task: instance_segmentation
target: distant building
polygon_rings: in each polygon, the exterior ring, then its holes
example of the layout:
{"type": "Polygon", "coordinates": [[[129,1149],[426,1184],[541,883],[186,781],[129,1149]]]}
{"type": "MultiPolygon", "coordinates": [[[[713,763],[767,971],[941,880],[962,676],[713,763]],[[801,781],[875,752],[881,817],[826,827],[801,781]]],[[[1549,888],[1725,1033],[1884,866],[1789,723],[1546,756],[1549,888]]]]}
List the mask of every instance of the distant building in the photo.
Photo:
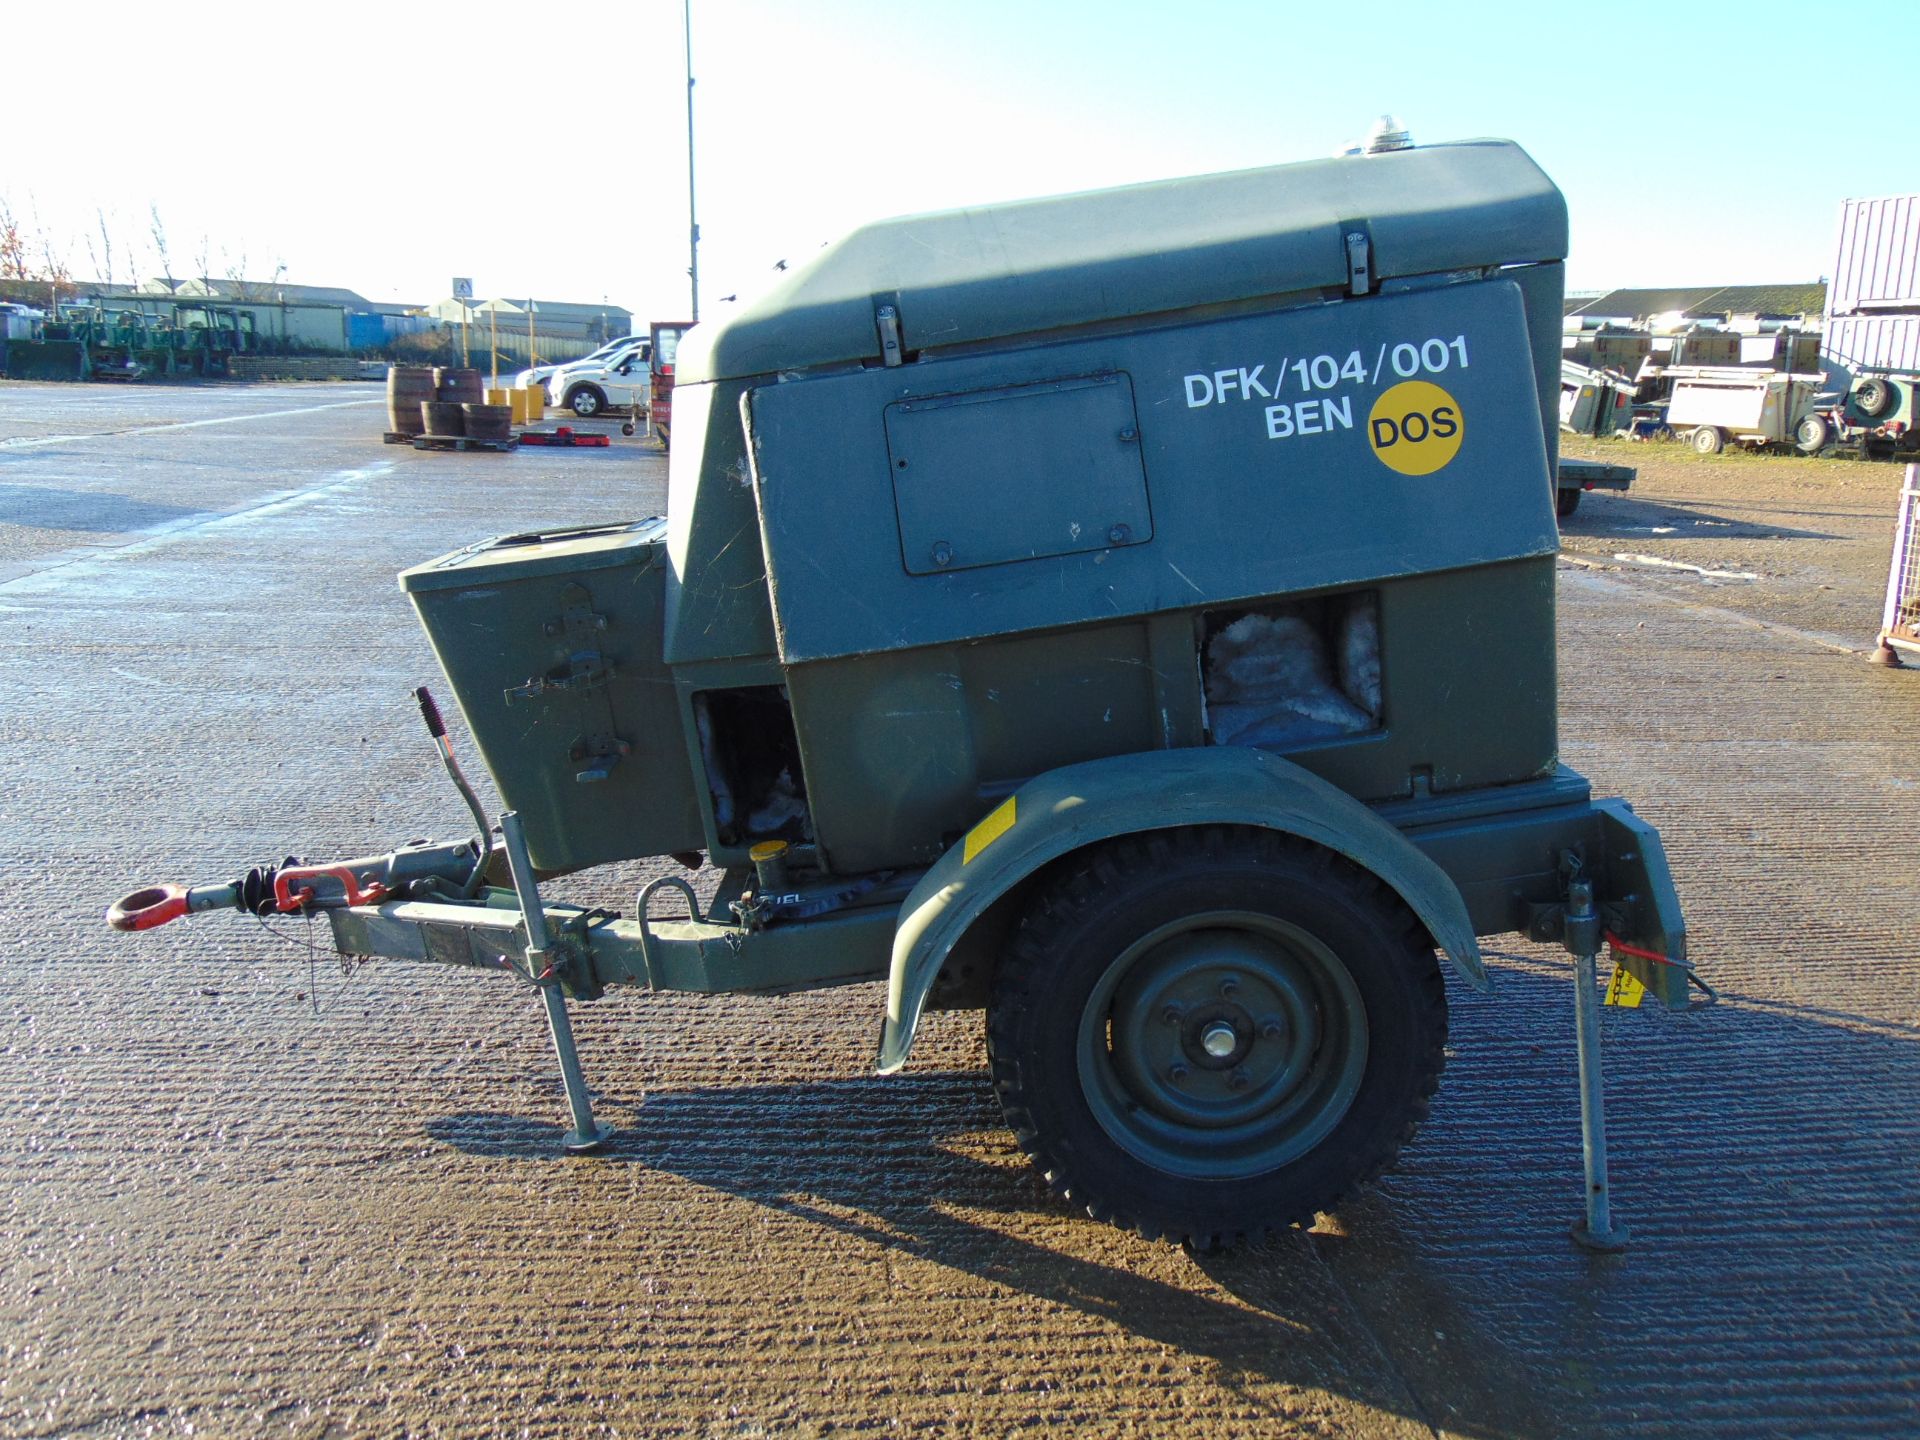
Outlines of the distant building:
{"type": "Polygon", "coordinates": [[[406,336],[437,330],[456,345],[461,319],[468,320],[468,344],[475,352],[486,348],[490,313],[504,359],[519,362],[527,355],[529,306],[534,326],[532,349],[542,361],[572,359],[633,331],[633,314],[622,306],[530,299],[444,300],[428,305],[374,301],[349,288],[221,277],[153,278],[134,285],[78,281],[61,303],[141,311],[164,319],[175,306],[208,301],[252,314],[253,333],[297,348],[345,351],[381,349],[406,336]]]}
{"type": "Polygon", "coordinates": [[[1665,318],[1679,323],[1708,322],[1736,330],[1758,330],[1762,324],[1790,324],[1811,330],[1819,328],[1828,289],[1823,282],[1755,285],[1617,289],[1590,295],[1568,295],[1564,315],[1594,322],[1606,320],[1634,326],[1665,318]]]}
{"type": "Polygon", "coordinates": [[[503,336],[511,332],[524,340],[530,309],[538,340],[584,345],[581,354],[610,340],[633,334],[634,315],[626,308],[611,304],[584,304],[535,298],[498,297],[464,302],[452,297],[425,307],[425,314],[437,323],[458,325],[464,317],[470,326],[486,326],[490,315],[503,336]]]}

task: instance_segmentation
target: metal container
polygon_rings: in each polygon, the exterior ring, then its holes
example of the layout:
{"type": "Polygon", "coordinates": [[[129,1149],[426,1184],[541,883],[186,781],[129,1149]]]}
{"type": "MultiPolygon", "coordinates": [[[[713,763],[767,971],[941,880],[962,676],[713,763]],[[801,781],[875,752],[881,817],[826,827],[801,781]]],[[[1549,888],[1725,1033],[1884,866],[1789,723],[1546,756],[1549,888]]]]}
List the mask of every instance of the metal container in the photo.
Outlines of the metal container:
{"type": "Polygon", "coordinates": [[[1920,373],[1920,314],[1833,316],[1826,321],[1822,348],[1828,361],[1855,376],[1877,372],[1920,373]]]}
{"type": "Polygon", "coordinates": [[[1881,308],[1920,308],[1920,195],[1910,194],[1868,199],[1849,199],[1842,202],[1835,262],[1828,287],[1827,314],[1834,317],[1867,314],[1881,308]]]}
{"type": "Polygon", "coordinates": [[[455,686],[463,712],[507,806],[522,813],[534,862],[543,870],[571,870],[629,856],[699,849],[705,843],[684,747],[672,741],[681,724],[673,681],[659,654],[667,572],[663,520],[634,523],[512,535],[470,546],[404,572],[400,579],[455,686]]]}

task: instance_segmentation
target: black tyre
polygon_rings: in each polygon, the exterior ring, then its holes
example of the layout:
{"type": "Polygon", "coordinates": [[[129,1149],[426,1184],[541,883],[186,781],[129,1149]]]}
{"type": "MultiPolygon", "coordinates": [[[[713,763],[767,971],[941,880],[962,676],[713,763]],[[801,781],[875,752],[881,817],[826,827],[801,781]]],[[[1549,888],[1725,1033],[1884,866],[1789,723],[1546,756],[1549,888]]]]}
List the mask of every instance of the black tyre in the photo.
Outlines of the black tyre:
{"type": "Polygon", "coordinates": [[[1861,414],[1870,419],[1877,419],[1892,407],[1895,397],[1894,388],[1890,381],[1880,377],[1871,377],[1858,382],[1852,397],[1854,405],[1861,414]]]}
{"type": "Polygon", "coordinates": [[[580,418],[591,418],[605,409],[607,405],[606,395],[596,386],[583,383],[571,387],[566,394],[564,405],[580,418]]]}
{"type": "Polygon", "coordinates": [[[1057,1193],[1096,1218],[1206,1250],[1312,1219],[1389,1165],[1426,1115],[1444,1063],[1447,998],[1429,935],[1400,898],[1376,878],[1318,845],[1262,830],[1210,827],[1133,836],[1078,855],[1034,896],[995,975],[988,1013],[988,1045],[994,1088],[1013,1133],[1057,1193]]]}
{"type": "Polygon", "coordinates": [[[655,426],[655,431],[663,451],[670,451],[670,427],[663,425],[655,426]]]}
{"type": "Polygon", "coordinates": [[[1556,513],[1559,518],[1564,519],[1573,515],[1579,507],[1583,492],[1580,488],[1562,488],[1557,490],[1556,499],[1556,513]]]}
{"type": "Polygon", "coordinates": [[[1828,446],[1834,438],[1833,425],[1824,415],[1814,414],[1805,417],[1796,428],[1796,447],[1803,453],[1810,455],[1816,454],[1828,446]]]}
{"type": "Polygon", "coordinates": [[[1695,451],[1703,455],[1719,454],[1724,448],[1726,440],[1725,434],[1720,428],[1713,426],[1701,426],[1693,432],[1691,443],[1695,451]]]}

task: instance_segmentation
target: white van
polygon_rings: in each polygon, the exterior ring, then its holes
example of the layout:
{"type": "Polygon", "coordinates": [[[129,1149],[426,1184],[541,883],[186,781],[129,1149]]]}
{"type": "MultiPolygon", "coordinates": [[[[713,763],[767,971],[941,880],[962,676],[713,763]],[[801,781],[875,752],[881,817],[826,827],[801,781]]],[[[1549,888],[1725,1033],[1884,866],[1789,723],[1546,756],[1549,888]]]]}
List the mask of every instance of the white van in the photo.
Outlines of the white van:
{"type": "Polygon", "coordinates": [[[544,388],[551,377],[560,370],[585,363],[602,363],[636,345],[644,347],[649,343],[649,337],[644,335],[631,335],[612,340],[585,356],[524,369],[516,374],[511,382],[514,389],[529,389],[537,386],[544,388]]]}
{"type": "Polygon", "coordinates": [[[612,407],[645,407],[649,393],[651,341],[648,337],[635,337],[605,357],[591,356],[561,367],[547,378],[548,404],[557,408],[567,408],[583,419],[597,415],[612,407]]]}

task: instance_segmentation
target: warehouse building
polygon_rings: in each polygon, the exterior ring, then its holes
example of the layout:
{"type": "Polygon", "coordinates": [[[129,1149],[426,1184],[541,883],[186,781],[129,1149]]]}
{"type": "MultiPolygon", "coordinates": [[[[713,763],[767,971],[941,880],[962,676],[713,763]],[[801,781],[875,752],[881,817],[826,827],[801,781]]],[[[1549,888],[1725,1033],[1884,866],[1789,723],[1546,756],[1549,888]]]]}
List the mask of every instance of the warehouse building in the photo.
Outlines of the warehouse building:
{"type": "Polygon", "coordinates": [[[61,304],[115,310],[134,310],[164,320],[182,303],[207,302],[251,314],[253,333],[283,349],[345,353],[380,349],[411,335],[436,334],[455,345],[463,316],[475,347],[485,346],[490,308],[494,313],[502,353],[518,359],[529,350],[528,319],[533,319],[532,347],[542,360],[564,360],[584,355],[609,339],[632,333],[633,315],[625,307],[523,298],[464,302],[451,298],[431,304],[374,301],[349,288],[226,278],[154,279],[133,285],[79,282],[61,304]]]}

